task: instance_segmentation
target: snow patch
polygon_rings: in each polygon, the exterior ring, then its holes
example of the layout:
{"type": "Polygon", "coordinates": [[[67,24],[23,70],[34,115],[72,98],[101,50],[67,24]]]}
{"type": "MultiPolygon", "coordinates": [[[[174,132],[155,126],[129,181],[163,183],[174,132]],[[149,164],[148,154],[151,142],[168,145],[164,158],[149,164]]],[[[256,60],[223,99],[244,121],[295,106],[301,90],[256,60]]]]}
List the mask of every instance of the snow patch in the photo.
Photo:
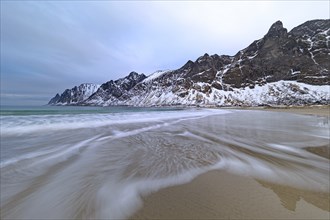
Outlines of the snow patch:
{"type": "MultiPolygon", "coordinates": [[[[270,83],[263,85],[255,85],[254,88],[247,87],[238,89],[233,87],[232,91],[226,91],[217,89],[213,87],[211,88],[210,92],[206,93],[201,92],[194,89],[187,90],[187,94],[183,96],[178,95],[183,92],[173,93],[170,87],[163,90],[160,89],[152,91],[147,91],[143,94],[139,94],[124,102],[120,102],[117,104],[124,104],[136,106],[158,106],[183,105],[218,106],[252,106],[265,105],[292,104],[318,103],[316,102],[330,103],[330,85],[325,85],[319,86],[306,84],[293,81],[281,81],[270,83]]],[[[202,87],[210,84],[200,82],[196,84],[202,87]]]]}
{"type": "Polygon", "coordinates": [[[152,81],[158,78],[164,74],[169,72],[172,70],[161,70],[157,71],[151,74],[145,79],[141,82],[147,83],[152,81]]]}

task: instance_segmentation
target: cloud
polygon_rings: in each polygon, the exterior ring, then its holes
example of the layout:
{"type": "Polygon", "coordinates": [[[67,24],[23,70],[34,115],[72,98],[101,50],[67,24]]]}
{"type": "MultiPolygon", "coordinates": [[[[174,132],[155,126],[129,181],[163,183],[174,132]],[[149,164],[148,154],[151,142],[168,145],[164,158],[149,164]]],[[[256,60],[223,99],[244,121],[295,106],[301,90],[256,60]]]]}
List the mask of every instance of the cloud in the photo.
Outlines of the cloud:
{"type": "Polygon", "coordinates": [[[205,53],[234,55],[237,51],[249,45],[252,41],[263,37],[273,22],[281,20],[289,30],[305,21],[318,18],[328,18],[329,3],[325,1],[254,1],[250,2],[242,1],[95,1],[1,1],[1,93],[12,94],[55,94],[73,86],[86,82],[100,83],[127,75],[131,70],[148,74],[159,69],[175,69],[180,67],[189,59],[194,60],[205,53]]]}

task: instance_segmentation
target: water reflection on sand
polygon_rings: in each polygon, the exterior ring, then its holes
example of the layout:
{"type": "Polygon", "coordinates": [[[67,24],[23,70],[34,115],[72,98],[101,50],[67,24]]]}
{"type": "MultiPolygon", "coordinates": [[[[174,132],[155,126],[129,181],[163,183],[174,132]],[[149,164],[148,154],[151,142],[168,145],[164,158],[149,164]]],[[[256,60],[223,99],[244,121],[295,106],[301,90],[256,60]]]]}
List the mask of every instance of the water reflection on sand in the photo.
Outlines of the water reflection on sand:
{"type": "Polygon", "coordinates": [[[56,131],[35,129],[31,132],[11,133],[2,133],[2,151],[9,155],[13,154],[10,149],[14,149],[17,156],[1,163],[1,218],[37,219],[100,218],[127,218],[142,205],[141,196],[168,186],[189,182],[198,175],[213,169],[221,169],[241,175],[250,176],[257,179],[261,185],[274,191],[282,201],[284,206],[291,210],[295,210],[295,202],[301,198],[326,211],[330,211],[317,202],[326,199],[323,195],[329,195],[329,118],[257,111],[230,111],[223,115],[215,110],[204,114],[192,114],[185,118],[175,117],[161,117],[151,120],[128,121],[89,127],[88,125],[69,130],[60,126],[56,131]],[[282,185],[293,188],[292,198],[288,199],[282,189],[282,185]],[[312,194],[305,194],[306,189],[312,194]]]}

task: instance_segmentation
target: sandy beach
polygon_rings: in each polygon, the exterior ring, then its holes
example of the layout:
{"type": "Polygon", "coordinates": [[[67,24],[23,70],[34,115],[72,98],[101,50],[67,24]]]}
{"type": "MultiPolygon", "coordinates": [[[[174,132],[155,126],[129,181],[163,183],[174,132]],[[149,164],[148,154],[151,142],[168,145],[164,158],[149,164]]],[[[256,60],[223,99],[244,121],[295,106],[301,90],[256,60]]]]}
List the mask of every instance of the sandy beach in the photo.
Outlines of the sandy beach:
{"type": "Polygon", "coordinates": [[[219,109],[191,108],[179,110],[167,109],[149,109],[114,113],[115,109],[110,109],[108,113],[81,114],[80,110],[71,110],[71,114],[67,114],[67,108],[53,115],[47,110],[37,110],[27,117],[14,112],[2,117],[0,156],[0,219],[49,219],[244,219],[329,219],[329,117],[319,116],[328,110],[317,106],[317,110],[310,109],[286,110],[300,113],[317,114],[318,116],[276,112],[262,111],[258,108],[245,110],[239,109],[219,109]]]}
{"type": "Polygon", "coordinates": [[[271,108],[269,107],[261,109],[260,110],[270,111],[279,112],[285,112],[297,114],[311,115],[326,116],[330,117],[330,106],[328,105],[326,106],[315,106],[297,107],[285,107],[271,108]]]}
{"type": "MultiPolygon", "coordinates": [[[[203,174],[194,179],[189,183],[166,188],[143,198],[144,206],[134,214],[130,219],[329,219],[330,215],[330,201],[329,192],[302,189],[286,185],[269,182],[248,176],[233,174],[223,170],[214,170],[203,174]]],[[[254,110],[286,112],[297,114],[305,114],[329,117],[329,106],[317,106],[313,107],[277,108],[258,108],[254,110]]],[[[329,146],[324,146],[307,148],[306,150],[322,157],[329,159],[329,146]]]]}

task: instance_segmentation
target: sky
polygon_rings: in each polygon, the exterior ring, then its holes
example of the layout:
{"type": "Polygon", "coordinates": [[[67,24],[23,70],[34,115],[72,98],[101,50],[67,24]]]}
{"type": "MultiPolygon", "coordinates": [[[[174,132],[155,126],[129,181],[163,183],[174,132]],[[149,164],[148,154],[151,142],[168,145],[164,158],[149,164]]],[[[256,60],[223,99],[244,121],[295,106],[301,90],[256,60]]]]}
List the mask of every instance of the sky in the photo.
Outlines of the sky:
{"type": "Polygon", "coordinates": [[[1,105],[44,105],[57,93],[62,93],[65,89],[73,87],[82,83],[95,83],[99,84],[126,76],[132,71],[148,75],[158,70],[173,69],[181,68],[188,60],[195,60],[204,54],[233,55],[254,41],[263,37],[274,22],[281,20],[288,31],[308,20],[317,19],[329,19],[330,4],[328,0],[322,1],[168,1],[5,1],[1,0],[1,105]]]}

